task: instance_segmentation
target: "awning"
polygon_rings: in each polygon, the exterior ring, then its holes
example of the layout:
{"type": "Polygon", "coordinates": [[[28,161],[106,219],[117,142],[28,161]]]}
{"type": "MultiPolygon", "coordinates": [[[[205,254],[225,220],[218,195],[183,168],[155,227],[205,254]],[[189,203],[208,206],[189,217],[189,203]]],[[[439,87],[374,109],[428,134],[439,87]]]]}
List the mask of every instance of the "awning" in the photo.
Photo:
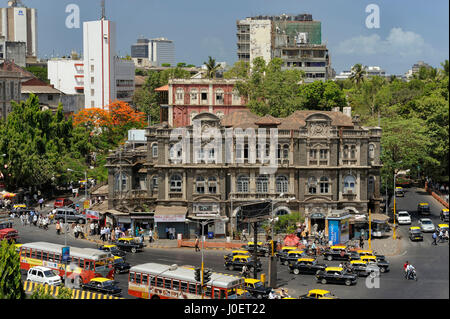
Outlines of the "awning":
{"type": "Polygon", "coordinates": [[[177,206],[164,206],[158,205],[160,206],[156,206],[154,216],[154,221],[157,222],[185,222],[186,220],[187,207],[177,206]]]}
{"type": "Polygon", "coordinates": [[[98,189],[91,193],[93,195],[97,195],[108,194],[108,184],[106,185],[104,185],[98,188],[98,189]]]}
{"type": "Polygon", "coordinates": [[[154,91],[158,92],[162,92],[170,90],[169,89],[169,85],[165,85],[161,87],[155,89],[154,91]]]}
{"type": "Polygon", "coordinates": [[[385,221],[389,220],[389,216],[388,216],[384,214],[371,214],[371,221],[377,220],[380,221],[385,221]]]}
{"type": "Polygon", "coordinates": [[[122,216],[127,215],[127,216],[130,214],[122,212],[112,209],[108,209],[110,210],[105,210],[105,211],[100,213],[104,214],[109,213],[115,216],[122,216]]]}

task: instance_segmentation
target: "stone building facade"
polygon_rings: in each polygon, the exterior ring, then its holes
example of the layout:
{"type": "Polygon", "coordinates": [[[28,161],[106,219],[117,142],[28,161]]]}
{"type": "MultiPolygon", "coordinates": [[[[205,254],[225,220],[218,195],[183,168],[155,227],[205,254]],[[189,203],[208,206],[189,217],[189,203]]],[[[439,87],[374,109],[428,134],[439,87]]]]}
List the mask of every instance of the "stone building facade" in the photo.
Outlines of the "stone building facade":
{"type": "Polygon", "coordinates": [[[380,149],[381,129],[377,127],[364,127],[359,125],[358,117],[351,117],[351,108],[344,108],[344,113],[339,111],[297,111],[287,118],[260,117],[247,110],[237,110],[221,118],[207,111],[192,117],[196,124],[178,128],[179,132],[165,123],[147,128],[147,142],[145,146],[123,147],[108,157],[109,183],[109,208],[123,212],[151,212],[158,227],[173,227],[185,236],[191,236],[196,228],[187,223],[185,217],[205,218],[228,217],[230,221],[212,223],[207,230],[218,236],[227,236],[244,227],[237,218],[239,209],[242,205],[274,199],[274,210],[277,215],[299,212],[304,215],[308,228],[317,223],[319,229],[327,229],[327,216],[334,210],[345,210],[353,215],[366,215],[369,208],[374,213],[379,211],[380,199],[380,149]],[[266,144],[258,142],[263,133],[262,128],[269,137],[271,131],[277,133],[276,145],[268,138],[266,144]],[[196,130],[202,133],[202,138],[215,136],[198,141],[194,139],[196,130]],[[271,158],[271,162],[261,163],[263,157],[271,158]],[[252,128],[255,133],[256,144],[252,143],[252,128]]]}

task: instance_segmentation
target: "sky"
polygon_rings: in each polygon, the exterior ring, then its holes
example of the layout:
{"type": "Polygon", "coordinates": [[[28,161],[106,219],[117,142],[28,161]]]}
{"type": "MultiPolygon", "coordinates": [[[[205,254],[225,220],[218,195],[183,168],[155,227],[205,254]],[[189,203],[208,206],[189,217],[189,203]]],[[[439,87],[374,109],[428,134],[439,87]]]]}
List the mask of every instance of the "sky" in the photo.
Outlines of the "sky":
{"type": "MultiPolygon", "coordinates": [[[[416,61],[423,61],[435,67],[440,67],[440,63],[449,58],[449,0],[423,1],[419,0],[222,0],[106,0],[106,18],[115,22],[117,31],[117,53],[122,56],[131,53],[131,46],[141,36],[148,38],[165,37],[174,41],[176,62],[183,62],[199,66],[211,56],[218,61],[224,61],[231,65],[237,61],[237,52],[236,21],[251,16],[309,13],[322,24],[322,42],[327,44],[333,68],[339,73],[357,63],[380,66],[389,74],[405,74],[416,61]],[[374,11],[365,12],[368,5],[376,5],[379,9],[379,24],[372,28],[367,28],[366,19],[373,17],[374,11]]],[[[82,53],[82,22],[97,20],[101,17],[100,0],[21,0],[27,7],[36,8],[38,12],[38,55],[42,58],[46,58],[68,55],[73,49],[82,53]],[[76,4],[80,11],[80,28],[67,28],[66,20],[70,13],[66,13],[66,7],[71,4],[76,4]]],[[[0,0],[5,8],[7,0],[0,0]]]]}

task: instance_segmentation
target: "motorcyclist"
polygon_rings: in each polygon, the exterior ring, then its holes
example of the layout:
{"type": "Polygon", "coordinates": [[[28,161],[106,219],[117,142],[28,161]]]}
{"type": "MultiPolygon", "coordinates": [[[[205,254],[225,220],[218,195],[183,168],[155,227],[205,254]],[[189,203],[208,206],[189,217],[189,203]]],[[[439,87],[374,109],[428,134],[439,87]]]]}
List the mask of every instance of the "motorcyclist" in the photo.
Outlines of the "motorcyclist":
{"type": "Polygon", "coordinates": [[[408,264],[407,268],[406,272],[407,270],[407,279],[412,279],[412,275],[415,270],[414,266],[412,264],[408,264]]]}
{"type": "Polygon", "coordinates": [[[268,299],[276,299],[275,293],[273,289],[272,289],[269,294],[268,297],[268,299]]]}
{"type": "Polygon", "coordinates": [[[248,273],[249,271],[247,265],[243,265],[241,272],[241,275],[244,277],[248,277],[248,273]]]}

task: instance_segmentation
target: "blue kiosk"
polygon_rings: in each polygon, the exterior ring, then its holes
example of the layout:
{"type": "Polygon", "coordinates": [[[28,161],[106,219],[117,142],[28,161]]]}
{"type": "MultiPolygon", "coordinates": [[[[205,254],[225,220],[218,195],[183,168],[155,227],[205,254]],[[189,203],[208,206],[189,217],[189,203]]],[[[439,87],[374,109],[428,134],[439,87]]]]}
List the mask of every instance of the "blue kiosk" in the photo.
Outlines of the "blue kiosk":
{"type": "Polygon", "coordinates": [[[328,224],[328,237],[331,245],[344,244],[349,241],[349,224],[351,216],[347,211],[341,210],[332,210],[330,214],[326,217],[328,224]]]}

